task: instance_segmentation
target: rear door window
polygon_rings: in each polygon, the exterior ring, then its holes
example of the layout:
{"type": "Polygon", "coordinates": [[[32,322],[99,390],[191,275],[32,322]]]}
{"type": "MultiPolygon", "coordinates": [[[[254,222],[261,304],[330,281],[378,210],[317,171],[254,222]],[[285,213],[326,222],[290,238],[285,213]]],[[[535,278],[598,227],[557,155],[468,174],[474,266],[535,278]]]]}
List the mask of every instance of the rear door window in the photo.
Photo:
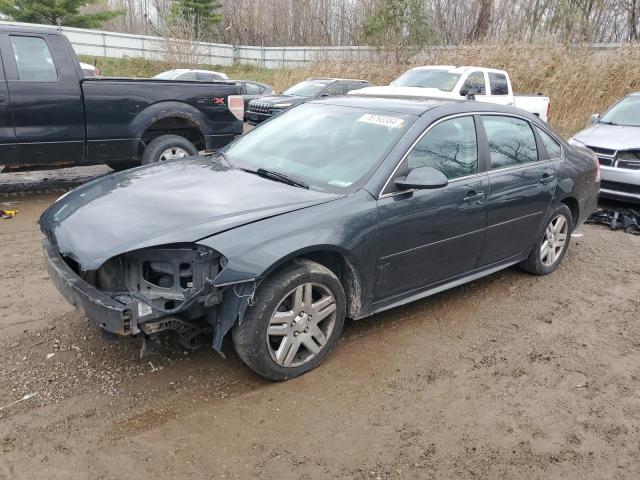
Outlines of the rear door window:
{"type": "Polygon", "coordinates": [[[196,76],[194,72],[186,72],[181,74],[175,79],[179,80],[192,81],[196,80],[196,76]]]}
{"type": "Polygon", "coordinates": [[[470,117],[457,117],[440,123],[431,128],[416,144],[407,157],[407,164],[408,170],[420,167],[429,166],[435,168],[445,174],[449,180],[477,173],[478,169],[478,153],[476,133],[474,119],[470,117]]]}
{"type": "Polygon", "coordinates": [[[479,72],[472,72],[467,78],[460,92],[468,92],[474,89],[476,94],[482,95],[486,95],[486,84],[484,74],[485,73],[477,71],[479,72]]]}
{"type": "Polygon", "coordinates": [[[560,144],[552,137],[543,130],[536,127],[538,133],[547,152],[549,159],[556,159],[561,157],[562,150],[560,144]]]}
{"type": "Polygon", "coordinates": [[[348,84],[347,88],[347,92],[364,88],[368,85],[367,84],[358,82],[354,82],[356,83],[352,83],[348,84]]]}
{"type": "Polygon", "coordinates": [[[216,81],[223,80],[221,79],[223,78],[216,74],[212,73],[197,72],[196,75],[196,79],[199,81],[216,81]]]}
{"type": "Polygon", "coordinates": [[[246,83],[246,93],[250,95],[256,95],[261,94],[264,90],[265,89],[261,86],[256,84],[250,83],[246,83]]]}
{"type": "Polygon", "coordinates": [[[508,86],[507,77],[503,74],[492,72],[488,73],[490,83],[491,95],[508,95],[508,86]]]}
{"type": "Polygon", "coordinates": [[[19,81],[46,82],[55,82],[58,78],[58,73],[50,50],[45,40],[41,37],[21,36],[10,35],[10,39],[17,67],[18,77],[19,81]]]}
{"type": "Polygon", "coordinates": [[[532,129],[528,122],[520,118],[503,116],[482,116],[482,121],[487,138],[489,146],[491,165],[492,170],[514,166],[534,162],[538,160],[538,155],[535,137],[532,129]]]}

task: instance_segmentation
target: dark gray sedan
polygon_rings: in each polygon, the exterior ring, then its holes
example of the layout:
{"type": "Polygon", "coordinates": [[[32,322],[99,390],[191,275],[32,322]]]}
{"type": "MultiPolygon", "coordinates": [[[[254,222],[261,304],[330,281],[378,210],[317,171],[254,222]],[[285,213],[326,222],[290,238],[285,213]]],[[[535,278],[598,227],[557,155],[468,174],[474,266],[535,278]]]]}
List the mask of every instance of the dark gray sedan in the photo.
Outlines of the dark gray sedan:
{"type": "Polygon", "coordinates": [[[567,250],[573,230],[594,210],[598,189],[598,167],[592,152],[568,145],[544,123],[524,111],[484,103],[349,96],[312,101],[288,111],[248,133],[213,156],[167,162],[116,173],[81,186],[54,203],[40,218],[48,271],[59,291],[108,333],[144,338],[143,352],[149,351],[160,334],[172,333],[183,346],[195,347],[204,336],[218,351],[228,331],[241,359],[257,373],[273,380],[284,380],[307,372],[319,364],[335,344],[346,318],[358,319],[431,295],[515,265],[535,275],[546,275],[557,269],[567,250]]]}

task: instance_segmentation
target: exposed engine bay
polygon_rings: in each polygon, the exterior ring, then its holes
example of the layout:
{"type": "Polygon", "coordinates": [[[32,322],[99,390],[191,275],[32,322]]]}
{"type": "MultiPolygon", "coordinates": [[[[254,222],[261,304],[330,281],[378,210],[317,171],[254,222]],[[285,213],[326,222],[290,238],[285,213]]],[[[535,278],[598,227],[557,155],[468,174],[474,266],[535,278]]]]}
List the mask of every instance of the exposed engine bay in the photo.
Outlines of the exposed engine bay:
{"type": "Polygon", "coordinates": [[[82,272],[77,263],[69,257],[62,257],[67,265],[86,282],[111,298],[125,305],[135,305],[135,310],[117,334],[134,335],[142,334],[144,341],[141,356],[153,353],[161,335],[172,334],[181,346],[190,349],[197,348],[214,333],[213,344],[219,350],[221,338],[228,329],[221,325],[222,304],[225,299],[231,304],[227,314],[227,323],[233,324],[242,308],[243,299],[245,304],[251,296],[244,293],[244,289],[236,286],[214,287],[213,280],[226,264],[226,259],[217,252],[202,245],[185,244],[142,249],[125,253],[112,258],[95,270],[82,272]],[[214,335],[219,331],[219,339],[214,335]]]}

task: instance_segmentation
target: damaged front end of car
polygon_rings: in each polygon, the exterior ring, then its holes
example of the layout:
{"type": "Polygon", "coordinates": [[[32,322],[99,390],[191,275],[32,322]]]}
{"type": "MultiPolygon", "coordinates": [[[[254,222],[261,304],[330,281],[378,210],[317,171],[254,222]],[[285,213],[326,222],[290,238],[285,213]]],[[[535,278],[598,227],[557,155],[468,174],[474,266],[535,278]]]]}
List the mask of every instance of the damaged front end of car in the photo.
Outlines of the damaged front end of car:
{"type": "Polygon", "coordinates": [[[181,244],[144,248],[120,254],[108,260],[95,270],[84,271],[73,258],[61,254],[51,241],[44,239],[44,246],[47,268],[57,288],[72,304],[83,309],[87,317],[96,322],[107,335],[128,336],[143,336],[141,357],[154,352],[162,336],[171,334],[183,348],[194,349],[210,338],[216,351],[220,351],[224,335],[243,314],[255,290],[255,279],[230,285],[217,285],[216,278],[226,265],[226,258],[211,248],[197,244],[181,244]]]}

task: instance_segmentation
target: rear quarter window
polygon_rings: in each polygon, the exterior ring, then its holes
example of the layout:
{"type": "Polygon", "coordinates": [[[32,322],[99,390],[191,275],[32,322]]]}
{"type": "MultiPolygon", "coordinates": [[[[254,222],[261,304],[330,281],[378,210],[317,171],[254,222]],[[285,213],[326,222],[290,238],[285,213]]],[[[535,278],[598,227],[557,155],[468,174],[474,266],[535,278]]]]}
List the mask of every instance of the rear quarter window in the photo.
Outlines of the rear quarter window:
{"type": "Polygon", "coordinates": [[[561,157],[562,150],[560,144],[548,134],[540,128],[536,127],[537,131],[550,159],[556,159],[561,157]]]}

